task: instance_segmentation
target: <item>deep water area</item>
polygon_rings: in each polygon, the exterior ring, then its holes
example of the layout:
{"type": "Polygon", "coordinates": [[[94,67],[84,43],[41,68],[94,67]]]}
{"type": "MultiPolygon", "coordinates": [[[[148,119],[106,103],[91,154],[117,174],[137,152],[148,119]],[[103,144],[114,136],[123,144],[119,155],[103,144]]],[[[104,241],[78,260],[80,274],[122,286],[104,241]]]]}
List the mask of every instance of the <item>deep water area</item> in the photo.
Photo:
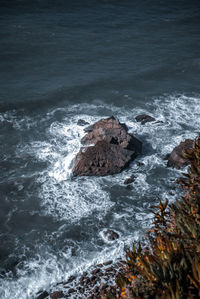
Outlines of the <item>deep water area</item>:
{"type": "Polygon", "coordinates": [[[0,299],[16,299],[35,298],[38,291],[42,289],[50,290],[55,284],[67,279],[71,274],[80,274],[94,265],[110,259],[115,260],[124,254],[124,249],[142,236],[145,230],[150,227],[153,215],[149,210],[158,200],[168,198],[170,202],[174,201],[179,191],[173,181],[184,171],[166,167],[165,157],[174,147],[187,138],[195,138],[200,131],[200,51],[200,1],[134,1],[129,0],[119,1],[106,0],[98,1],[31,0],[12,1],[0,0],[0,221],[0,299]],[[91,124],[100,119],[112,115],[127,124],[129,131],[139,137],[143,143],[143,153],[121,174],[103,177],[72,177],[73,160],[80,149],[85,126],[76,124],[81,119],[91,124]],[[157,120],[143,125],[135,120],[136,116],[144,113],[151,115],[157,120]],[[112,229],[120,235],[119,239],[111,242],[104,237],[103,232],[107,228],[112,229]],[[124,184],[124,180],[134,174],[136,180],[128,186],[124,184]]]}

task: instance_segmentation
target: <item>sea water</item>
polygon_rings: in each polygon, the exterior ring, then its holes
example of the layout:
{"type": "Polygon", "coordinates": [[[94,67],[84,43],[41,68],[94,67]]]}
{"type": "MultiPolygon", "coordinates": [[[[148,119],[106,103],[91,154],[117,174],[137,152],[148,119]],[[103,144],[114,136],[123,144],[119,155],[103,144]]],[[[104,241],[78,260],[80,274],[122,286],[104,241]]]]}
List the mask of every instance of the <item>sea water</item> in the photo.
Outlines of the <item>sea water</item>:
{"type": "Polygon", "coordinates": [[[152,222],[151,206],[158,202],[158,198],[173,202],[179,191],[173,181],[180,175],[182,170],[167,168],[164,158],[177,145],[186,138],[195,138],[200,130],[200,58],[199,54],[200,38],[200,6],[198,1],[129,1],[66,1],[62,0],[56,1],[44,0],[36,1],[12,1],[0,0],[0,168],[0,298],[4,299],[35,298],[38,291],[42,289],[49,291],[54,289],[55,284],[67,279],[72,274],[78,275],[98,263],[124,256],[124,250],[141,237],[152,222]],[[130,133],[136,134],[143,143],[143,153],[121,174],[103,177],[72,177],[73,160],[80,149],[85,126],[76,124],[80,118],[91,124],[101,119],[113,115],[126,124],[130,133]],[[142,125],[135,120],[136,116],[144,113],[154,116],[156,121],[142,125]],[[115,241],[108,241],[102,232],[108,228],[115,230],[121,236],[115,241]],[[133,174],[137,178],[130,186],[124,185],[124,180],[133,174]]]}

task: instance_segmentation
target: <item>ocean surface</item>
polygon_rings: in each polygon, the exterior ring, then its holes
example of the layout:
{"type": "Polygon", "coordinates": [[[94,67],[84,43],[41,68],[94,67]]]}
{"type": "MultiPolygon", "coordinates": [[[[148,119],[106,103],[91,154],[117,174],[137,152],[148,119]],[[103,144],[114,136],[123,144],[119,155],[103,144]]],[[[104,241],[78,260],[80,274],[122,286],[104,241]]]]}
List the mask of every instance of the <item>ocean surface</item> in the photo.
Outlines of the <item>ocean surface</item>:
{"type": "Polygon", "coordinates": [[[116,259],[124,254],[124,249],[142,236],[145,230],[151,226],[152,218],[150,207],[157,202],[159,197],[173,202],[178,191],[173,181],[180,175],[181,171],[166,167],[166,162],[163,158],[181,141],[187,138],[195,138],[200,130],[200,1],[170,1],[102,0],[96,1],[32,0],[0,0],[0,221],[0,299],[15,299],[36,298],[36,294],[40,289],[54,290],[55,284],[67,279],[72,274],[79,275],[97,263],[116,259]],[[143,152],[129,168],[120,174],[104,177],[92,177],[72,178],[72,170],[74,158],[81,146],[80,140],[84,133],[84,127],[76,125],[80,118],[91,124],[101,118],[112,115],[126,123],[130,131],[138,136],[143,142],[143,152]],[[154,117],[157,121],[143,125],[136,122],[135,117],[143,112],[154,117]],[[111,242],[105,238],[103,232],[108,228],[115,230],[121,236],[115,241],[111,242]],[[128,186],[124,185],[123,181],[133,173],[136,177],[135,182],[128,186]],[[137,162],[144,163],[140,167],[137,162]]]}

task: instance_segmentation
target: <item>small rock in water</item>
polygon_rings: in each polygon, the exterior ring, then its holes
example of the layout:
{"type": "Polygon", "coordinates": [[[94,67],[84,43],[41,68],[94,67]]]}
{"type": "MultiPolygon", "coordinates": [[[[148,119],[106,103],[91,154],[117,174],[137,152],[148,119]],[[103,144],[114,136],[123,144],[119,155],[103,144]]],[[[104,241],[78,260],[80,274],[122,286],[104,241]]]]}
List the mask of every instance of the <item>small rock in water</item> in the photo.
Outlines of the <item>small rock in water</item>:
{"type": "Polygon", "coordinates": [[[71,287],[68,291],[68,294],[71,294],[75,292],[76,291],[72,288],[71,287]]]}
{"type": "Polygon", "coordinates": [[[49,295],[50,294],[46,291],[43,291],[39,296],[38,295],[36,299],[44,299],[48,297],[49,295]]]}
{"type": "Polygon", "coordinates": [[[87,276],[85,280],[85,285],[88,285],[90,282],[90,280],[87,276]]]}
{"type": "Polygon", "coordinates": [[[152,117],[146,114],[143,114],[139,115],[135,118],[137,122],[141,122],[142,125],[146,124],[144,123],[155,121],[155,118],[152,117]]]}
{"type": "Polygon", "coordinates": [[[85,277],[81,276],[79,280],[80,284],[81,283],[84,281],[85,277]]]}
{"type": "Polygon", "coordinates": [[[90,279],[90,282],[94,282],[97,278],[94,274],[90,279]]]}
{"type": "Polygon", "coordinates": [[[131,177],[130,177],[126,179],[125,178],[124,184],[129,184],[133,182],[134,182],[135,178],[134,174],[133,176],[132,174],[131,177]]]}
{"type": "Polygon", "coordinates": [[[106,268],[105,272],[110,272],[114,270],[114,269],[111,265],[111,267],[106,268]]]}
{"type": "Polygon", "coordinates": [[[69,283],[73,281],[76,277],[72,275],[72,276],[69,277],[68,282],[69,283]]]}
{"type": "Polygon", "coordinates": [[[111,260],[108,261],[103,263],[104,267],[105,266],[112,264],[114,262],[111,260]]]}
{"type": "Polygon", "coordinates": [[[159,120],[154,123],[158,124],[163,124],[164,122],[159,120]]]}
{"type": "Polygon", "coordinates": [[[99,268],[102,268],[103,266],[103,264],[97,264],[98,269],[99,268]]]}
{"type": "Polygon", "coordinates": [[[62,291],[56,291],[52,293],[51,292],[50,297],[52,299],[58,299],[63,297],[64,295],[62,291]]]}
{"type": "Polygon", "coordinates": [[[79,292],[82,293],[84,293],[84,288],[79,288],[79,292]]]}
{"type": "Polygon", "coordinates": [[[143,166],[146,165],[144,163],[139,161],[138,163],[137,161],[137,166],[140,166],[138,167],[143,166]]]}
{"type": "Polygon", "coordinates": [[[82,119],[79,119],[77,123],[77,125],[82,126],[83,126],[90,124],[86,121],[82,119]]]}
{"type": "MultiPolygon", "coordinates": [[[[109,240],[113,241],[119,238],[119,234],[112,230],[111,229],[107,229],[104,233],[104,234],[107,238],[109,240]]],[[[105,266],[105,263],[104,264],[105,266]]]]}
{"type": "Polygon", "coordinates": [[[96,275],[99,271],[100,273],[100,269],[98,268],[96,269],[94,269],[91,273],[92,275],[96,275]]]}

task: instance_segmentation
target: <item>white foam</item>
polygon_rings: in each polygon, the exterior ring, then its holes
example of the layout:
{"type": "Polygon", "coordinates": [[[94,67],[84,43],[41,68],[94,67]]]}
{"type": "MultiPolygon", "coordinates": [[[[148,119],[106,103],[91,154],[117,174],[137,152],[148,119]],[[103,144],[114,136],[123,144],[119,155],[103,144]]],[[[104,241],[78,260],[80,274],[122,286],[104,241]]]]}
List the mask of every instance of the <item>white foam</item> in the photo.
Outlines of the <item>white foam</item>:
{"type": "MultiPolygon", "coordinates": [[[[80,250],[78,257],[73,257],[72,252],[70,248],[65,248],[61,251],[56,252],[56,254],[52,254],[48,245],[44,254],[38,254],[35,258],[29,259],[28,263],[21,269],[17,270],[18,279],[13,279],[12,277],[4,278],[0,287],[0,294],[1,298],[24,299],[31,299],[35,298],[38,291],[45,289],[51,292],[59,289],[59,286],[55,286],[57,282],[66,281],[70,275],[79,275],[84,271],[90,268],[95,264],[102,263],[108,260],[116,261],[118,257],[124,255],[124,246],[130,246],[133,240],[138,240],[139,237],[137,231],[125,239],[117,240],[115,244],[109,243],[110,245],[97,254],[95,251],[91,253],[80,250]]],[[[41,246],[41,252],[45,248],[41,246]]]]}
{"type": "MultiPolygon", "coordinates": [[[[45,260],[39,253],[36,258],[30,259],[26,265],[21,269],[17,270],[18,279],[13,279],[12,277],[8,278],[4,278],[2,281],[2,285],[0,285],[0,292],[1,298],[24,299],[35,298],[34,294],[41,289],[46,287],[47,283],[54,284],[59,278],[63,278],[65,270],[68,270],[66,264],[65,265],[61,263],[56,255],[50,254],[47,250],[45,260]],[[49,279],[49,282],[46,280],[49,279]]],[[[65,263],[67,263],[67,259],[69,259],[71,255],[71,251],[70,248],[68,252],[65,253],[65,258],[67,257],[65,263]]]]}
{"type": "MultiPolygon", "coordinates": [[[[84,134],[84,127],[78,126],[77,121],[82,118],[90,123],[94,122],[105,115],[98,116],[99,110],[104,109],[106,113],[115,114],[121,121],[126,123],[132,132],[144,139],[144,144],[148,153],[148,146],[151,152],[140,159],[144,163],[144,167],[142,171],[133,163],[132,168],[121,174],[107,177],[104,181],[107,181],[107,185],[113,186],[117,183],[123,186],[123,181],[133,170],[136,175],[136,179],[133,185],[133,190],[144,196],[158,187],[150,186],[147,181],[150,172],[159,166],[165,168],[165,162],[162,157],[171,150],[182,140],[189,137],[195,137],[195,133],[191,131],[191,127],[197,124],[193,120],[194,116],[191,110],[195,108],[199,99],[183,96],[175,96],[168,96],[157,99],[149,106],[153,107],[153,113],[143,109],[133,109],[128,111],[124,108],[119,108],[107,105],[84,104],[68,106],[68,112],[71,116],[66,118],[62,123],[54,122],[50,125],[49,134],[50,144],[32,144],[31,146],[36,149],[36,154],[41,159],[48,161],[50,165],[47,172],[42,174],[38,181],[43,182],[41,196],[41,204],[45,213],[64,219],[71,221],[76,221],[82,217],[84,217],[96,210],[101,211],[109,210],[113,205],[109,198],[109,194],[104,190],[102,182],[100,178],[90,178],[84,179],[78,178],[75,180],[71,179],[72,168],[74,159],[81,146],[80,141],[84,134]],[[151,115],[163,123],[154,122],[143,125],[135,121],[134,116],[142,113],[146,113],[151,115]],[[190,120],[190,124],[187,131],[184,124],[190,120]],[[89,111],[91,115],[83,114],[82,111],[89,111]],[[190,101],[190,107],[187,106],[190,101]]],[[[54,115],[58,109],[49,113],[49,115],[54,115]]],[[[195,110],[195,115],[199,112],[195,110]]]]}
{"type": "Polygon", "coordinates": [[[42,187],[41,200],[41,204],[43,207],[43,212],[52,216],[60,218],[73,222],[78,220],[89,215],[96,210],[104,214],[112,207],[113,203],[110,202],[108,193],[102,189],[100,184],[96,181],[91,179],[86,180],[82,179],[73,181],[69,180],[64,181],[60,182],[53,178],[49,178],[43,183],[42,187]]]}
{"type": "MultiPolygon", "coordinates": [[[[50,167],[39,176],[38,181],[41,185],[41,191],[39,194],[41,201],[42,210],[44,214],[48,214],[56,218],[58,217],[72,222],[77,220],[90,214],[96,210],[100,212],[105,213],[113,204],[110,200],[107,192],[103,190],[101,179],[87,178],[88,179],[82,178],[72,179],[71,177],[73,164],[74,159],[81,146],[81,139],[84,134],[84,127],[77,125],[77,121],[82,117],[80,115],[71,117],[71,119],[68,118],[61,123],[57,122],[52,123],[48,131],[48,142],[42,141],[33,142],[25,148],[26,152],[33,155],[38,159],[47,162],[50,167]]],[[[82,115],[83,118],[91,122],[89,116],[82,115]]],[[[94,122],[95,118],[91,117],[94,122]]]]}

